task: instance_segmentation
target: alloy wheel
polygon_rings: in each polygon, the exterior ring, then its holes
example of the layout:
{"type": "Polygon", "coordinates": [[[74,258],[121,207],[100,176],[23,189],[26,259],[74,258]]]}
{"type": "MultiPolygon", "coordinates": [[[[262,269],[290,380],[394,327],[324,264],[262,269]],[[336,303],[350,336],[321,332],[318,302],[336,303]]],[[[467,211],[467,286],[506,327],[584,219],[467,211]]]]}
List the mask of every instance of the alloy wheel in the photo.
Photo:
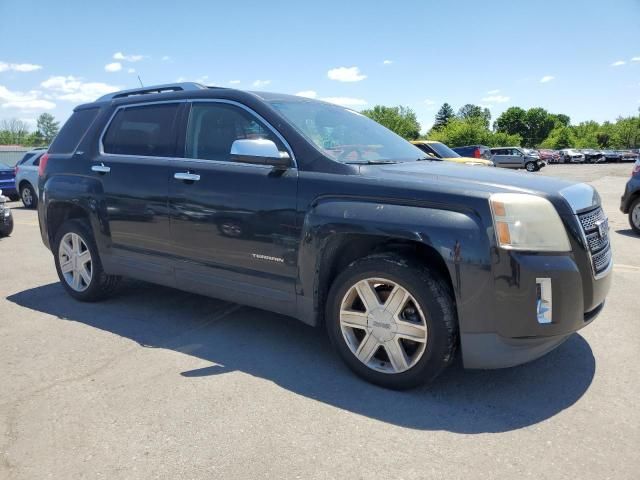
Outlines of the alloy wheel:
{"type": "Polygon", "coordinates": [[[26,207],[32,206],[33,198],[30,188],[25,187],[22,191],[22,200],[26,207]]]}
{"type": "Polygon", "coordinates": [[[640,202],[637,202],[634,207],[631,213],[631,219],[636,228],[640,230],[640,202]]]}
{"type": "Polygon", "coordinates": [[[74,290],[78,292],[82,292],[88,288],[91,282],[93,270],[91,254],[84,240],[77,234],[73,232],[69,232],[65,234],[60,242],[58,254],[60,269],[67,284],[74,290]]]}
{"type": "Polygon", "coordinates": [[[353,355],[368,367],[379,372],[395,374],[409,370],[421,359],[425,352],[428,336],[426,319],[419,304],[407,290],[395,282],[381,278],[369,278],[359,281],[349,288],[341,303],[340,310],[340,326],[343,337],[353,355]]]}

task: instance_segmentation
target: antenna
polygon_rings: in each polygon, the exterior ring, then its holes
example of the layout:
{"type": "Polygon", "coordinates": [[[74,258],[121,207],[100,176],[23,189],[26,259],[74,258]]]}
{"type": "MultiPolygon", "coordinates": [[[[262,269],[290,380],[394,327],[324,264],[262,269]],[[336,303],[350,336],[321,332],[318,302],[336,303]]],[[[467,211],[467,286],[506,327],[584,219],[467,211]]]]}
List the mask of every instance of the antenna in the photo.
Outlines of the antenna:
{"type": "Polygon", "coordinates": [[[144,86],[140,78],[140,75],[137,75],[138,81],[139,79],[140,86],[144,88],[144,86]]]}

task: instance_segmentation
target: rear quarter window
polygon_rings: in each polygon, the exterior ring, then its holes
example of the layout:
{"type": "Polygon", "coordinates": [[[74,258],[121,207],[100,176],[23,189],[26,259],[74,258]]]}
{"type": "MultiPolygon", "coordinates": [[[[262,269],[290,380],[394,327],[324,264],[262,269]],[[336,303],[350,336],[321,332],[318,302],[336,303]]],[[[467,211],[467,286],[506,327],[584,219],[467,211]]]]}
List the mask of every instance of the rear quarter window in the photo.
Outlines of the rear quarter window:
{"type": "Polygon", "coordinates": [[[81,140],[92,124],[100,108],[92,108],[75,111],[69,119],[64,125],[53,141],[49,149],[49,153],[60,154],[69,154],[74,152],[81,140]]]}
{"type": "Polygon", "coordinates": [[[142,156],[170,157],[175,156],[177,130],[175,126],[179,104],[174,103],[152,105],[121,108],[115,115],[108,128],[103,140],[103,151],[107,154],[142,156]]]}

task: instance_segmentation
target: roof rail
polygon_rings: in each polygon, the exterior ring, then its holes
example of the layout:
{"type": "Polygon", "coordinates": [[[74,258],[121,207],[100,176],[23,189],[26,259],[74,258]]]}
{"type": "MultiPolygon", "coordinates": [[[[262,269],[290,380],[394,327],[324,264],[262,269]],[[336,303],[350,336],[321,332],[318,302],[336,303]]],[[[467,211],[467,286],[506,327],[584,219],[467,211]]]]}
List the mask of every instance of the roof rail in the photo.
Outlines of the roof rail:
{"type": "Polygon", "coordinates": [[[198,83],[192,82],[182,82],[184,83],[179,83],[159,85],[119,91],[104,95],[96,100],[98,102],[112,100],[120,98],[125,98],[130,96],[160,93],[166,92],[187,91],[206,89],[207,87],[198,83]]]}

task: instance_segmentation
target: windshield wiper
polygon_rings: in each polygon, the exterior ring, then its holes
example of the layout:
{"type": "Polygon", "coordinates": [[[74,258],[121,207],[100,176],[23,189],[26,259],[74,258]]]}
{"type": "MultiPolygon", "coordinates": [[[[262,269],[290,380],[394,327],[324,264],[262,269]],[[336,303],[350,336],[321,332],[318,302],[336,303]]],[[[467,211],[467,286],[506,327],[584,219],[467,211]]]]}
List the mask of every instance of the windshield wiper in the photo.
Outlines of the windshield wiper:
{"type": "Polygon", "coordinates": [[[345,162],[343,163],[349,164],[368,165],[389,164],[394,164],[398,162],[391,160],[366,160],[364,161],[351,161],[345,162]]]}

